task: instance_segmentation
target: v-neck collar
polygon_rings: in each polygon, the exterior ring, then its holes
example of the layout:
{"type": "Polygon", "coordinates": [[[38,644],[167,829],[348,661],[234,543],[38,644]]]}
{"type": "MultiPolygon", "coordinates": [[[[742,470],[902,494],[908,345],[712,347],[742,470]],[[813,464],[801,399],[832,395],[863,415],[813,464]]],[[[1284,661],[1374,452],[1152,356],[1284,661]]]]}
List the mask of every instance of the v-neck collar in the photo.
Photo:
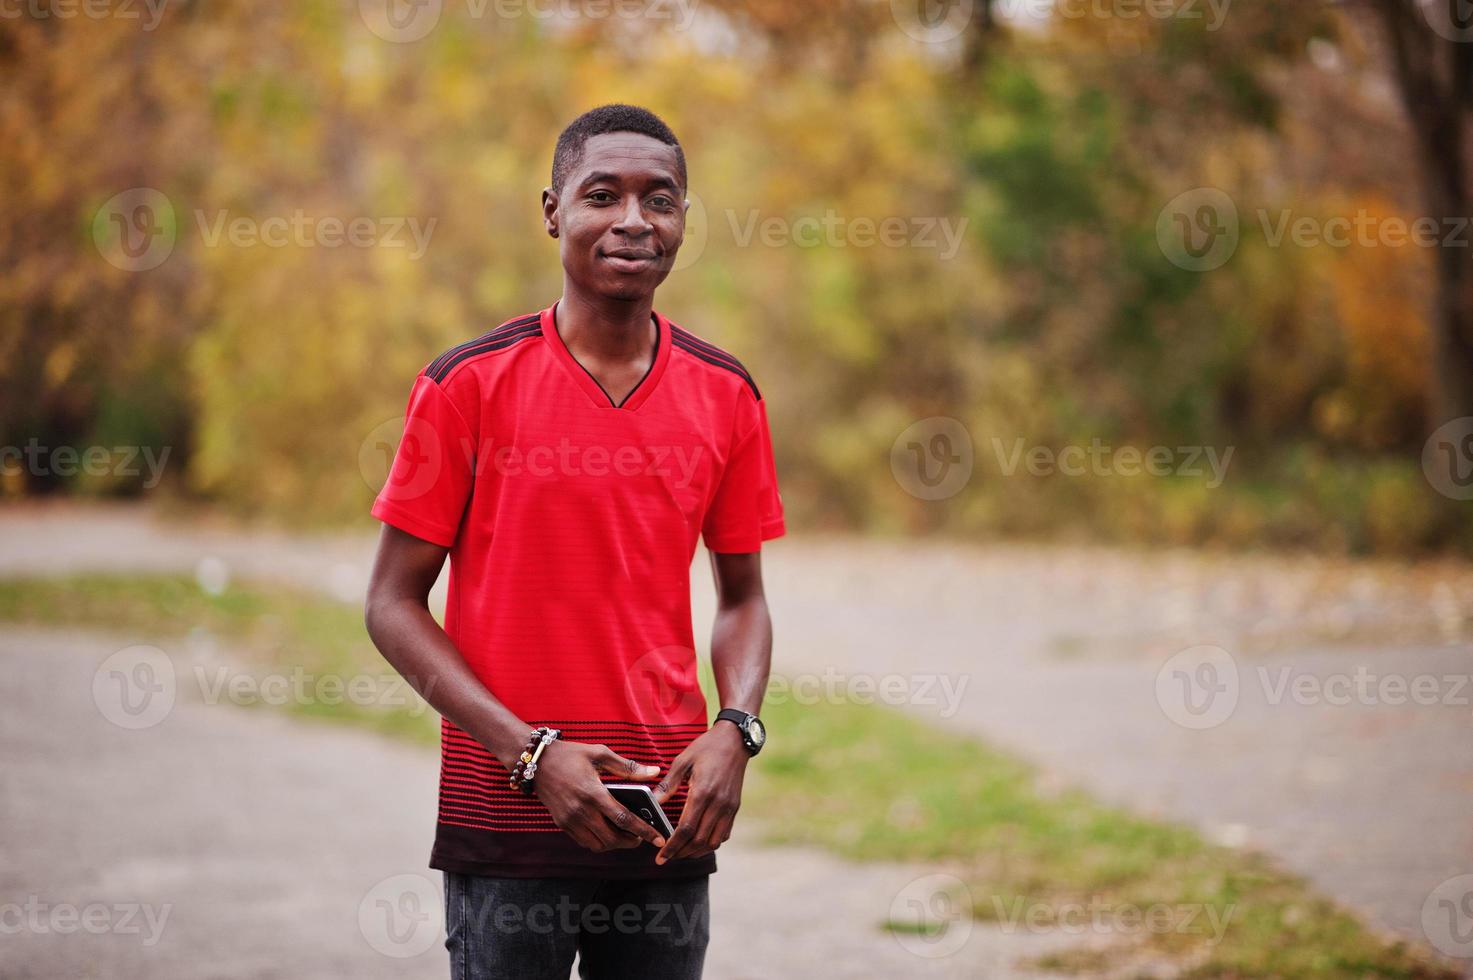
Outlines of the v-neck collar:
{"type": "Polygon", "coordinates": [[[595,378],[568,350],[557,330],[554,312],[557,306],[556,302],[540,313],[541,331],[557,359],[598,408],[614,410],[633,410],[639,408],[657,385],[669,359],[671,347],[671,330],[669,322],[656,311],[652,311],[655,320],[657,333],[654,358],[645,375],[621,402],[616,404],[595,378]]]}

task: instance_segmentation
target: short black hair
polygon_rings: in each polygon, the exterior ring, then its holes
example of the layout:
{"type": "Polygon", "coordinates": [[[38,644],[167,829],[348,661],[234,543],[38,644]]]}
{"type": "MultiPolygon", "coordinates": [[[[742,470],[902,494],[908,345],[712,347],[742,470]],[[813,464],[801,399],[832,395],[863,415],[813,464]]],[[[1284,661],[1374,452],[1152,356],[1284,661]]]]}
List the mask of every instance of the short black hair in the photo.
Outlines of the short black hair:
{"type": "Polygon", "coordinates": [[[677,161],[678,176],[683,189],[688,186],[686,164],[682,147],[673,132],[665,122],[652,112],[641,107],[617,103],[600,106],[585,112],[570,123],[559,136],[554,153],[551,178],[553,191],[561,193],[563,183],[581,162],[584,145],[589,137],[616,132],[630,132],[649,136],[674,148],[677,161]]]}

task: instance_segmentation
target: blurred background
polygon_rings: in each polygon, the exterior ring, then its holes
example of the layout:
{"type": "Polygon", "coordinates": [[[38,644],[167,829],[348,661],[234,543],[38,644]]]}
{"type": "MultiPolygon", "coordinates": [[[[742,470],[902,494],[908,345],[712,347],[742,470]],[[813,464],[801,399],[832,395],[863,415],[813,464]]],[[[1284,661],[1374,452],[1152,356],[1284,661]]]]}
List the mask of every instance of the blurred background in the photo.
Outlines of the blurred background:
{"type": "MultiPolygon", "coordinates": [[[[367,512],[393,454],[410,381],[439,351],[558,298],[562,273],[538,208],[558,131],[587,107],[618,100],[651,107],[682,139],[691,176],[688,239],[656,308],[744,361],[766,397],[791,535],[764,549],[776,633],[769,750],[753,768],[738,835],[722,852],[708,976],[1464,976],[1473,960],[1473,229],[1467,125],[1473,98],[1473,25],[1459,0],[1273,4],[1246,0],[269,0],[19,0],[0,11],[0,541],[0,748],[0,976],[94,976],[218,976],[444,975],[436,875],[424,868],[433,809],[434,714],[397,687],[365,637],[358,612],[376,525],[367,512]]],[[[692,571],[703,656],[712,604],[701,558],[692,571]]]]}

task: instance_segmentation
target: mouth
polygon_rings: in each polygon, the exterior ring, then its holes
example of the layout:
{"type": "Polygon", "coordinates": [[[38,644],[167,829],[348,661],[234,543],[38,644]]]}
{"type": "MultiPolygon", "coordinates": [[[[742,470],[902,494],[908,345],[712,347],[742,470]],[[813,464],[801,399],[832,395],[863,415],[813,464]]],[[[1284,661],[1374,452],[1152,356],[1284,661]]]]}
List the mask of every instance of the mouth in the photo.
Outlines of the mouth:
{"type": "Polygon", "coordinates": [[[654,251],[646,249],[617,249],[602,253],[602,258],[607,262],[617,271],[625,273],[636,273],[654,267],[659,257],[654,251]]]}

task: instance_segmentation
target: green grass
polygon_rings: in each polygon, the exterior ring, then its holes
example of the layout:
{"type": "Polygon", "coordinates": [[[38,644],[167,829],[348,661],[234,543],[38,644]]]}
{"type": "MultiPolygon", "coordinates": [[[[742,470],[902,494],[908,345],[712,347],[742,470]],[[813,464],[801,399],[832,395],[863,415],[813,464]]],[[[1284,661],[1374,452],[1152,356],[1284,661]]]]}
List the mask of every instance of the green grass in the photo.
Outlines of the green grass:
{"type": "MultiPolygon", "coordinates": [[[[212,637],[227,646],[241,673],[259,676],[302,668],[311,679],[370,677],[373,683],[393,676],[392,668],[379,655],[366,634],[360,609],[303,591],[257,583],[229,587],[217,596],[204,592],[190,576],[89,574],[62,578],[0,580],[0,621],[96,628],[151,644],[212,637]]],[[[426,744],[439,744],[439,718],[406,686],[379,684],[377,690],[395,699],[416,699],[412,706],[396,708],[357,703],[341,694],[290,701],[283,707],[300,716],[348,723],[426,744]]]]}
{"type": "MultiPolygon", "coordinates": [[[[1077,792],[1041,794],[1029,767],[973,738],[953,735],[884,707],[848,704],[799,705],[789,700],[763,709],[774,738],[749,773],[742,818],[757,821],[770,841],[822,846],[854,860],[909,860],[953,869],[969,884],[974,919],[1006,922],[1018,903],[1037,909],[1043,922],[1068,902],[1126,907],[1212,908],[1219,917],[1231,915],[1220,943],[1209,942],[1212,928],[1201,915],[1191,931],[1123,932],[1114,947],[1071,949],[1042,958],[1035,965],[1065,972],[1092,973],[1145,956],[1180,966],[1184,977],[1457,978],[1403,943],[1388,942],[1261,856],[1208,845],[1191,829],[1142,819],[1077,792]],[[801,815],[799,819],[762,820],[763,813],[801,815]]],[[[158,644],[206,631],[262,670],[303,668],[315,674],[382,674],[388,669],[366,637],[359,609],[299,591],[257,585],[233,586],[218,596],[207,595],[187,576],[102,576],[0,581],[0,620],[101,628],[158,644]]],[[[294,710],[426,741],[436,738],[436,715],[316,702],[294,710]]],[[[898,932],[930,933],[932,925],[899,921],[881,924],[898,932]]]]}
{"type": "MultiPolygon", "coordinates": [[[[744,807],[803,815],[770,829],[774,841],[822,845],[855,859],[903,859],[959,865],[973,897],[974,919],[1007,920],[1017,901],[1051,907],[1070,902],[1145,909],[1156,904],[1214,910],[1219,917],[1231,916],[1221,944],[1208,943],[1212,930],[1203,911],[1185,932],[1136,933],[1164,956],[1194,963],[1188,977],[1456,977],[1404,945],[1384,942],[1342,910],[1260,856],[1210,845],[1188,828],[1146,820],[1098,803],[1083,793],[1040,795],[1028,767],[972,738],[938,735],[933,727],[885,708],[847,704],[800,707],[788,702],[763,711],[775,736],[756,767],[744,807]]],[[[1037,965],[1059,970],[1082,958],[1054,956],[1037,965]]],[[[1121,943],[1121,955],[1135,951],[1130,943],[1121,943]]]]}

